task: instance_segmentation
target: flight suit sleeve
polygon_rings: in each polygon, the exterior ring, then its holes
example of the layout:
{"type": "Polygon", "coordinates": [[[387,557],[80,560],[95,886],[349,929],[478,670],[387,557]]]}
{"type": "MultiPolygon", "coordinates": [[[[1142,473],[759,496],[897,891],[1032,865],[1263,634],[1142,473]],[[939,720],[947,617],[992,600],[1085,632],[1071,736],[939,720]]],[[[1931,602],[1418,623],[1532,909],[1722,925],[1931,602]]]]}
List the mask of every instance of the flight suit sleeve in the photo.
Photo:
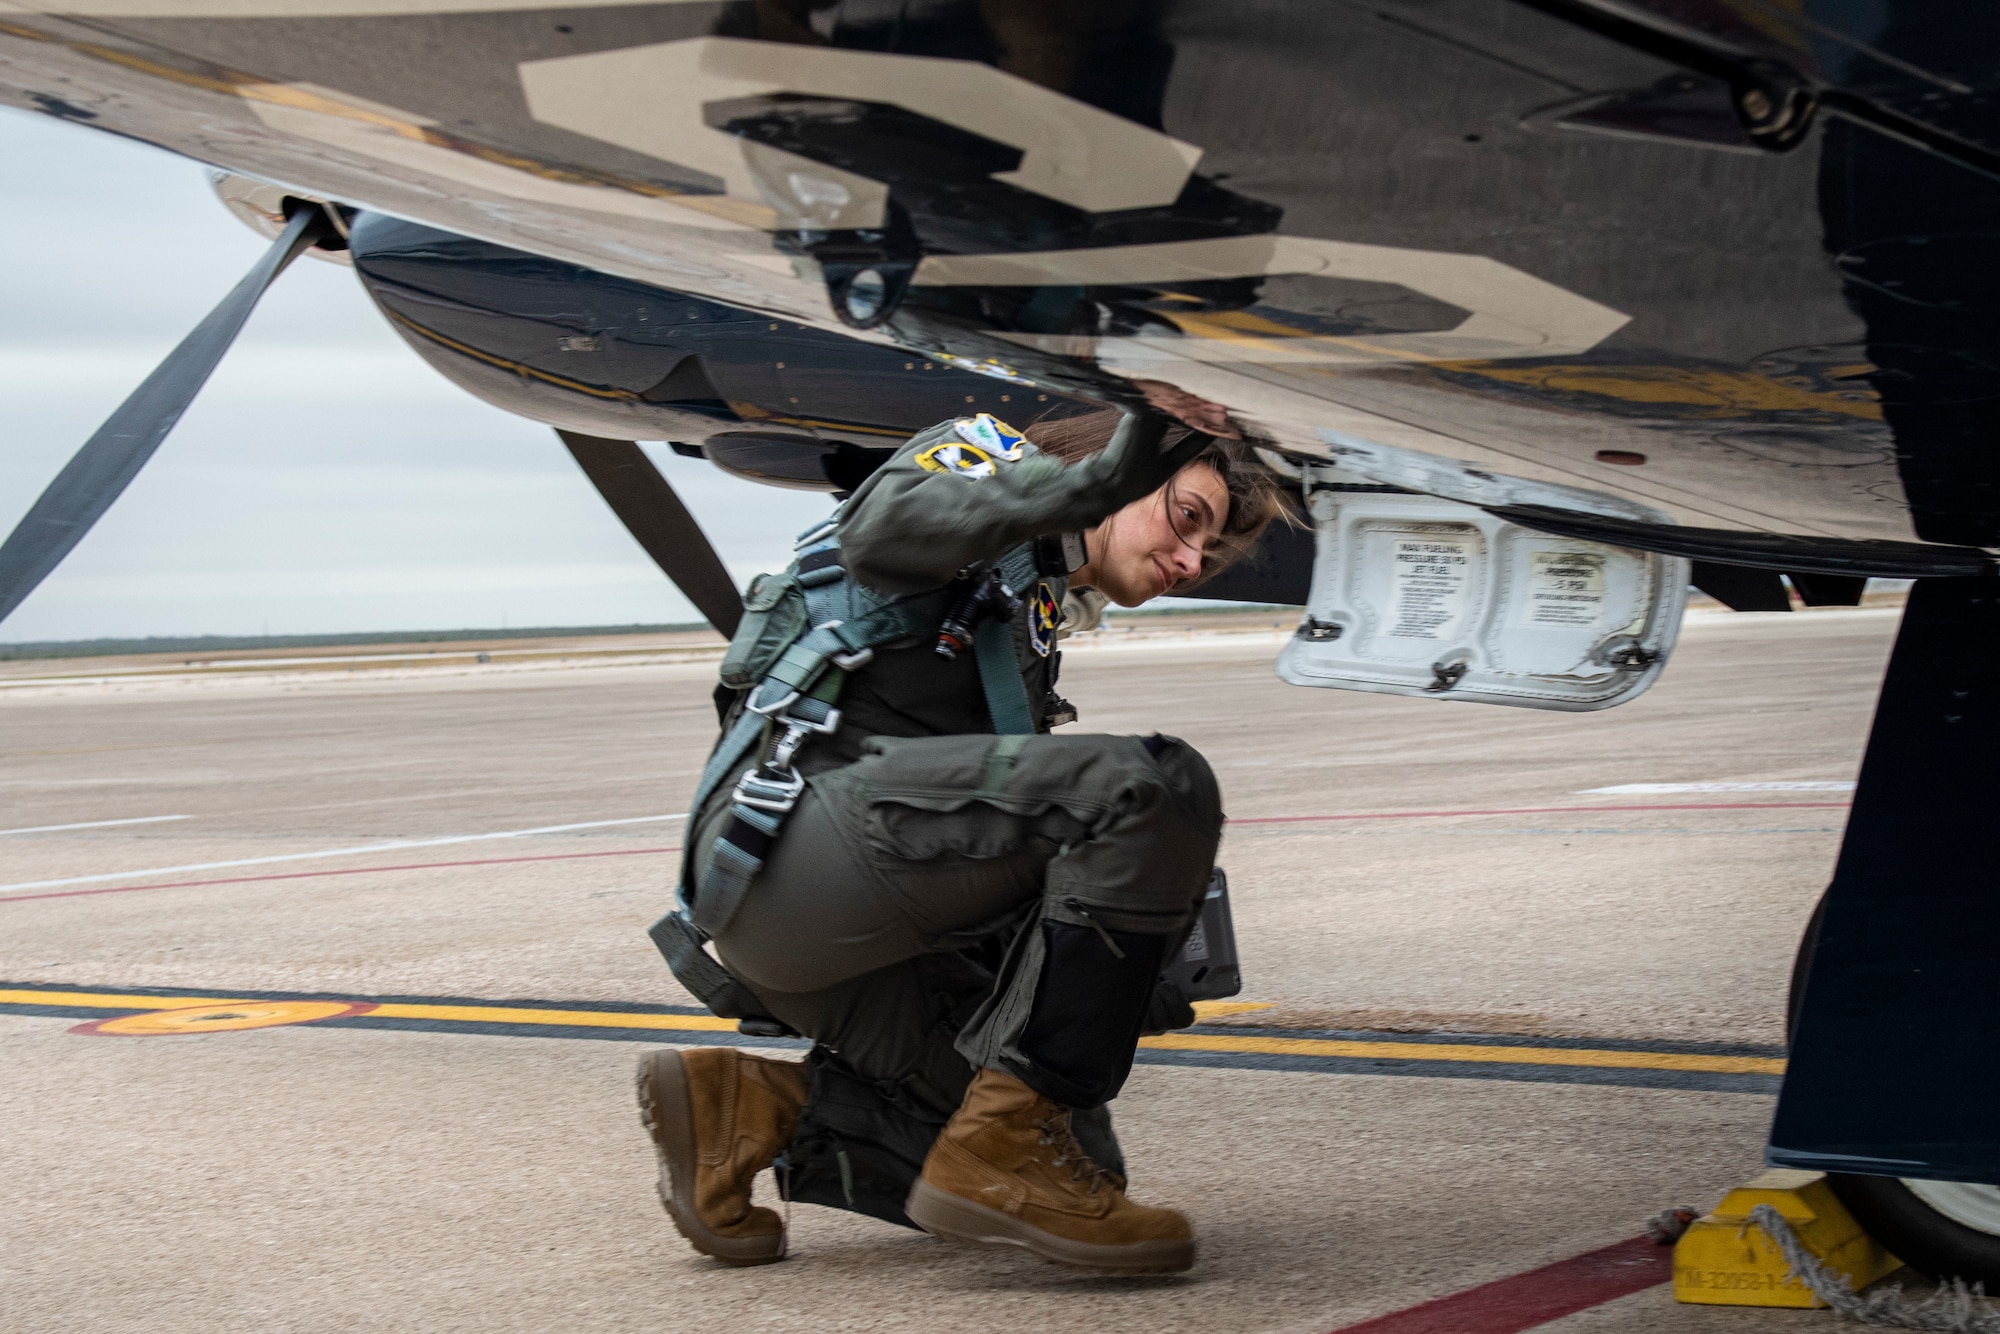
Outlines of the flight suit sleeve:
{"type": "Polygon", "coordinates": [[[1069,465],[1024,443],[1017,459],[974,457],[970,468],[963,453],[954,453],[955,424],[948,421],[919,434],[860,488],[849,502],[840,537],[844,567],[861,583],[888,597],[928,592],[950,582],[964,567],[999,555],[1029,538],[1090,528],[1131,501],[1156,491],[1209,440],[1197,434],[1162,452],[1165,419],[1128,416],[1106,450],[1069,465]]]}

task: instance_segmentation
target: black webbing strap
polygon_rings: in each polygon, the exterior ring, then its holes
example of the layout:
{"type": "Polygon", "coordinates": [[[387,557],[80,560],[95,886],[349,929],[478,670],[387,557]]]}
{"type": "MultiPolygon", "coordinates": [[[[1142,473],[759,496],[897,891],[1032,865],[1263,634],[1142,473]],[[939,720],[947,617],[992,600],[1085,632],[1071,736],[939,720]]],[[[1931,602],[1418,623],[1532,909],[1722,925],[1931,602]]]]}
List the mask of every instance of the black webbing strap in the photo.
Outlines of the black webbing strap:
{"type": "Polygon", "coordinates": [[[721,967],[703,948],[703,936],[680,910],[659,918],[647,931],[678,980],[703,1004],[721,1018],[742,1018],[760,1015],[761,1008],[752,994],[721,967]]]}

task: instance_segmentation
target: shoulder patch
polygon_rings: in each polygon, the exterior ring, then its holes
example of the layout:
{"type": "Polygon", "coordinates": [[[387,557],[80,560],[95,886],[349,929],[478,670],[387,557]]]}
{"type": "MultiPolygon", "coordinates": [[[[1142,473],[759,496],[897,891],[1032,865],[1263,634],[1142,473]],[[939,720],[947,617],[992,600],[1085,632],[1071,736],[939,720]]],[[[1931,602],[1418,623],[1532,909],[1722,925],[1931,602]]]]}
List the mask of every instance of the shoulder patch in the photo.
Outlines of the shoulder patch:
{"type": "Polygon", "coordinates": [[[1053,650],[1062,616],[1061,606],[1050,584],[1045,581],[1038,584],[1030,606],[1028,628],[1031,647],[1039,656],[1047,657],[1053,650]]]}
{"type": "Polygon", "coordinates": [[[987,413],[980,413],[974,417],[957,419],[954,424],[954,430],[962,440],[1000,459],[1014,462],[1021,457],[1025,438],[1010,426],[987,413]]]}
{"type": "Polygon", "coordinates": [[[1001,463],[1013,461],[1006,455],[994,453],[972,443],[954,440],[947,440],[923,450],[914,456],[916,464],[926,471],[956,474],[968,480],[978,480],[995,475],[1001,463]]]}

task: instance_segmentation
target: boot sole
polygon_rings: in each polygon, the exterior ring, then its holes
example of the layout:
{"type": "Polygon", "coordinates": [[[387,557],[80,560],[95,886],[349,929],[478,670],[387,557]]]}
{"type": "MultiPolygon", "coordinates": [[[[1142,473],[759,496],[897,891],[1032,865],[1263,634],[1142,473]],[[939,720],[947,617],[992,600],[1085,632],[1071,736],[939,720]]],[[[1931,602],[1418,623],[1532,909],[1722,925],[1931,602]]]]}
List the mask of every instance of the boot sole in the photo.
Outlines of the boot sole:
{"type": "Polygon", "coordinates": [[[745,1238],[729,1237],[711,1230],[701,1220],[694,1201],[697,1155],[686,1069],[678,1051],[664,1050],[649,1053],[638,1063],[637,1090],[641,1121],[654,1145],[659,1165],[657,1190],[661,1203],[679,1233],[698,1251],[730,1266],[755,1266],[785,1259],[785,1234],[745,1238]]]}
{"type": "Polygon", "coordinates": [[[1150,1240],[1118,1245],[1096,1244],[1072,1240],[1035,1228],[1012,1216],[948,1193],[919,1178],[906,1201],[906,1213],[924,1230],[945,1240],[976,1246],[1020,1248],[1056,1264],[1099,1273],[1135,1275],[1177,1273],[1191,1268],[1196,1257],[1193,1238],[1150,1240]]]}

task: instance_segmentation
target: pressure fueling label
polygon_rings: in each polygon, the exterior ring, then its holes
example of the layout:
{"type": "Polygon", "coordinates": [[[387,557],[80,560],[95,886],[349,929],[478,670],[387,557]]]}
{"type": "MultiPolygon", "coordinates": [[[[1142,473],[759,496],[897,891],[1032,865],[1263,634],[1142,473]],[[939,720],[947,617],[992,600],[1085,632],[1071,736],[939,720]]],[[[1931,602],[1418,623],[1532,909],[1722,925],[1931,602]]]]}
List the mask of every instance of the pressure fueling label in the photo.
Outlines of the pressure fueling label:
{"type": "Polygon", "coordinates": [[[1441,536],[1398,538],[1393,545],[1392,591],[1389,637],[1442,640],[1455,634],[1466,607],[1474,560],[1472,540],[1441,536]]]}
{"type": "Polygon", "coordinates": [[[1521,626],[1552,628],[1593,628],[1600,622],[1606,602],[1606,553],[1538,550],[1530,552],[1526,597],[1517,606],[1516,623],[1521,626]]]}

